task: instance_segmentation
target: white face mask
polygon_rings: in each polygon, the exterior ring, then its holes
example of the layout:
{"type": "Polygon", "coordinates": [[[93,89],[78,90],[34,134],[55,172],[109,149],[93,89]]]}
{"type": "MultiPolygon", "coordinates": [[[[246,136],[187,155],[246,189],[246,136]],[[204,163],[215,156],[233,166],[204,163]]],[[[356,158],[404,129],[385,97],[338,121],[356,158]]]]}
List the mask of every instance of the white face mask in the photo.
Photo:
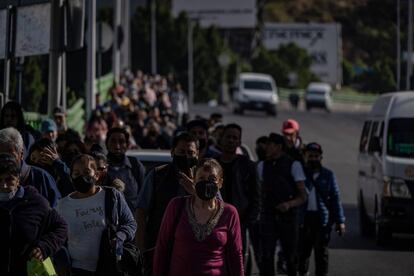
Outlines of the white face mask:
{"type": "Polygon", "coordinates": [[[0,192],[0,202],[5,202],[9,201],[14,198],[14,197],[16,193],[16,191],[12,191],[10,192],[0,192]]]}

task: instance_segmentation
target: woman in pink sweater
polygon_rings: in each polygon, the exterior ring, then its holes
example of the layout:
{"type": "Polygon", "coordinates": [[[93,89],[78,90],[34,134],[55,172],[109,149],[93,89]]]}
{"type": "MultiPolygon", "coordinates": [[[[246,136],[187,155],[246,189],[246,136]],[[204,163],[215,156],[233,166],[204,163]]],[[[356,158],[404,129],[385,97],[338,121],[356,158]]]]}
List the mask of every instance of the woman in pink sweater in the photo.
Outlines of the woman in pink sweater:
{"type": "Polygon", "coordinates": [[[234,207],[217,198],[217,194],[223,183],[223,172],[221,166],[213,159],[204,159],[197,168],[195,178],[195,195],[173,199],[169,204],[164,215],[159,234],[155,251],[153,267],[153,276],[201,275],[218,276],[224,275],[239,276],[244,275],[242,256],[242,246],[238,213],[234,207]]]}

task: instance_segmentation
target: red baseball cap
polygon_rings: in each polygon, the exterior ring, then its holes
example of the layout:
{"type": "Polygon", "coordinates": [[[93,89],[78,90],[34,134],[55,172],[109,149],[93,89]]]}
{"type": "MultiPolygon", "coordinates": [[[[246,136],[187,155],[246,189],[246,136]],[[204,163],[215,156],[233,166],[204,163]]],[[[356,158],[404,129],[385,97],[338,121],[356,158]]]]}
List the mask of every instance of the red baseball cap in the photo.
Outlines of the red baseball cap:
{"type": "Polygon", "coordinates": [[[295,132],[298,132],[300,127],[298,122],[295,120],[293,119],[289,119],[285,121],[284,120],[282,128],[282,132],[286,134],[291,134],[295,132]]]}

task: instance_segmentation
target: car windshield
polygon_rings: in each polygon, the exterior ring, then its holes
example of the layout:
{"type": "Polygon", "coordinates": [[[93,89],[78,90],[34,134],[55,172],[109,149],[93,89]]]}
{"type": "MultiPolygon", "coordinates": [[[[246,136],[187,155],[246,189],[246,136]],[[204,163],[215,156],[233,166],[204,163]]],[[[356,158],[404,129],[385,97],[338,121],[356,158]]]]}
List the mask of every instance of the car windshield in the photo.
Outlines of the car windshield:
{"type": "Polygon", "coordinates": [[[389,123],[387,138],[388,147],[387,150],[388,155],[397,157],[401,157],[414,158],[414,118],[399,118],[397,119],[391,119],[389,123]]]}
{"type": "Polygon", "coordinates": [[[309,90],[308,89],[307,94],[314,95],[325,95],[325,91],[319,90],[309,90]]]}
{"type": "Polygon", "coordinates": [[[270,91],[272,90],[272,86],[270,82],[262,81],[258,81],[250,80],[248,81],[244,81],[244,89],[253,90],[263,90],[270,91]]]}

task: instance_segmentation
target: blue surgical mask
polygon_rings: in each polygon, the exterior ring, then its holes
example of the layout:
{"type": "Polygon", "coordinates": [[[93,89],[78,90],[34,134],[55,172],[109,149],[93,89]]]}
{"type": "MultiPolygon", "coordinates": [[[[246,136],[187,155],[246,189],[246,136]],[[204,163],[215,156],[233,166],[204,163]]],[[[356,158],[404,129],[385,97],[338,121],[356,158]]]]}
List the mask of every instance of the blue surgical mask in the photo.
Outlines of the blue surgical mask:
{"type": "Polygon", "coordinates": [[[16,193],[16,191],[13,191],[9,192],[0,192],[0,202],[5,202],[9,201],[13,199],[16,193]]]}

